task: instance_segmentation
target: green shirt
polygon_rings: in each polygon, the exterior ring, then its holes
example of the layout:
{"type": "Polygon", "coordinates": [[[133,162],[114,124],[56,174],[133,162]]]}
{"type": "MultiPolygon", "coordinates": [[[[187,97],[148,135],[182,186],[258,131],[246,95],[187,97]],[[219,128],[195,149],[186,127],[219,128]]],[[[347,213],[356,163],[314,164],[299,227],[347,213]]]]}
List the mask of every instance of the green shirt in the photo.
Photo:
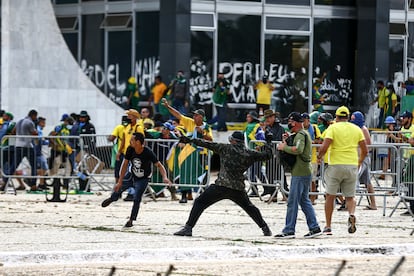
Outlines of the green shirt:
{"type": "Polygon", "coordinates": [[[311,175],[312,171],[311,164],[311,140],[309,135],[306,131],[302,129],[296,135],[294,139],[294,143],[293,143],[297,150],[295,152],[291,150],[293,146],[285,146],[284,151],[290,154],[296,155],[296,162],[292,169],[291,176],[306,176],[311,175]]]}

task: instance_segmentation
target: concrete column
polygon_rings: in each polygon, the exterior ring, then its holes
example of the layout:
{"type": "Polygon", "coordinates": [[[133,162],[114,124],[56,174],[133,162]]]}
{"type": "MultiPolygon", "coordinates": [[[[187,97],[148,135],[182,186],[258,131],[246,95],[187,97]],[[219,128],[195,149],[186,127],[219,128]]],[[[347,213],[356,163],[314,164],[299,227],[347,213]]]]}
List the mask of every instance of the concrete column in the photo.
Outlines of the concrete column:
{"type": "Polygon", "coordinates": [[[175,76],[178,70],[183,70],[187,78],[189,77],[189,72],[191,45],[191,32],[190,28],[191,24],[191,0],[160,0],[160,36],[159,41],[160,45],[159,49],[160,61],[160,69],[162,77],[168,82],[175,76]]]}

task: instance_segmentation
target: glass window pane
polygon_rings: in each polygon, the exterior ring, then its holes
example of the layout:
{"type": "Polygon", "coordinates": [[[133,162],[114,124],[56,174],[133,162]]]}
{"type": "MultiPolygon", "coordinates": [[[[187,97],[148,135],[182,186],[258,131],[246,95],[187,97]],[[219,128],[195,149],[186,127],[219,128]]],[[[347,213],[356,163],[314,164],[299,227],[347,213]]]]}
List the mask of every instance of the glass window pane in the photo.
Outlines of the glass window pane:
{"type": "Polygon", "coordinates": [[[64,39],[75,60],[79,59],[78,58],[78,33],[62,33],[64,39]]]}
{"type": "Polygon", "coordinates": [[[408,22],[408,43],[407,56],[408,78],[414,79],[414,22],[410,22],[409,24],[408,22]]]}
{"type": "Polygon", "coordinates": [[[390,8],[393,9],[400,10],[404,10],[405,8],[405,1],[408,1],[406,0],[391,0],[390,3],[390,8]]]}
{"type": "Polygon", "coordinates": [[[82,16],[82,57],[81,66],[86,75],[88,76],[97,87],[103,91],[105,86],[104,63],[104,31],[99,27],[103,19],[104,15],[99,14],[97,15],[86,15],[82,16]]]}
{"type": "Polygon", "coordinates": [[[404,40],[400,39],[390,39],[389,42],[389,74],[390,72],[389,80],[392,81],[397,78],[401,76],[403,77],[403,68],[404,44],[404,40]]]}
{"type": "Polygon", "coordinates": [[[405,24],[401,23],[390,23],[389,27],[390,31],[389,32],[390,34],[401,35],[405,35],[406,33],[406,29],[405,24]]]}
{"type": "Polygon", "coordinates": [[[212,118],[212,112],[211,99],[212,95],[211,88],[213,84],[213,32],[209,31],[193,31],[191,34],[191,57],[189,87],[191,102],[194,106],[195,109],[202,108],[206,111],[206,118],[212,118]]]}
{"type": "Polygon", "coordinates": [[[310,0],[266,0],[266,3],[269,4],[278,4],[295,5],[304,5],[309,6],[310,4],[310,0]]]}
{"type": "Polygon", "coordinates": [[[315,4],[320,5],[329,5],[346,6],[356,6],[356,0],[315,0],[315,4]]]}
{"type": "Polygon", "coordinates": [[[309,31],[309,19],[307,18],[295,18],[275,17],[266,17],[266,29],[269,30],[292,30],[309,31]]]}
{"type": "Polygon", "coordinates": [[[78,26],[78,21],[77,17],[58,17],[57,20],[59,27],[62,31],[66,31],[64,30],[71,31],[76,30],[78,26]]]}
{"type": "Polygon", "coordinates": [[[214,27],[214,19],[213,14],[208,14],[192,13],[191,16],[191,26],[211,27],[214,27]]]}
{"type": "Polygon", "coordinates": [[[58,4],[71,4],[78,3],[78,0],[55,0],[55,3],[58,4]]]}
{"type": "Polygon", "coordinates": [[[309,63],[309,38],[305,36],[273,35],[269,34],[265,36],[265,73],[268,77],[269,81],[273,83],[275,87],[272,98],[271,108],[281,113],[281,117],[287,117],[289,113],[293,111],[304,112],[308,111],[308,105],[307,101],[308,95],[308,74],[307,70],[309,63]]]}
{"type": "MultiPolygon", "coordinates": [[[[159,49],[159,12],[138,12],[136,15],[136,39],[135,44],[136,58],[134,68],[134,74],[138,81],[138,87],[142,99],[148,99],[154,81],[154,77],[160,74],[159,49]]],[[[165,76],[161,76],[165,79],[165,76]]]]}
{"type": "Polygon", "coordinates": [[[321,110],[335,110],[338,105],[352,105],[353,80],[355,60],[357,25],[355,20],[339,19],[315,19],[314,47],[313,90],[314,99],[313,97],[314,108],[321,110]],[[318,100],[318,94],[323,97],[318,100]],[[322,105],[318,104],[322,101],[322,105]]]}
{"type": "Polygon", "coordinates": [[[131,31],[115,31],[111,32],[108,32],[108,65],[106,74],[107,76],[107,89],[108,97],[120,105],[123,105],[122,98],[123,94],[126,87],[128,78],[131,77],[131,38],[131,31]]]}
{"type": "Polygon", "coordinates": [[[219,14],[218,27],[218,71],[222,71],[230,82],[231,97],[229,97],[229,102],[230,106],[227,121],[245,121],[245,115],[246,109],[236,108],[239,106],[245,107],[247,103],[255,106],[255,99],[254,86],[255,80],[259,78],[260,70],[260,43],[261,21],[260,16],[227,14],[219,14]]]}
{"type": "Polygon", "coordinates": [[[127,14],[108,14],[103,21],[101,25],[101,27],[106,28],[125,28],[129,27],[132,21],[132,19],[131,15],[127,14]]]}

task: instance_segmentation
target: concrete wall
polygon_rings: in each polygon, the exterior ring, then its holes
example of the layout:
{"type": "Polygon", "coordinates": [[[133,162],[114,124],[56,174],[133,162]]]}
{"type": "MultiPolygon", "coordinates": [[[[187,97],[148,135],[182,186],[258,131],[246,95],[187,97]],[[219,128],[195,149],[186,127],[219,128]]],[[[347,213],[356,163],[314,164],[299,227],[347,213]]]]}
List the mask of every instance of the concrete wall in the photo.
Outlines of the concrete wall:
{"type": "Polygon", "coordinates": [[[91,117],[91,121],[95,126],[98,134],[109,134],[116,125],[120,123],[123,110],[104,95],[99,89],[94,86],[82,71],[70,52],[61,34],[56,21],[52,5],[50,0],[2,0],[2,28],[1,32],[2,38],[1,52],[2,58],[1,108],[14,113],[16,121],[25,116],[30,109],[36,109],[40,116],[47,117],[47,131],[59,122],[61,114],[74,112],[78,113],[82,110],[87,110],[91,117]]]}

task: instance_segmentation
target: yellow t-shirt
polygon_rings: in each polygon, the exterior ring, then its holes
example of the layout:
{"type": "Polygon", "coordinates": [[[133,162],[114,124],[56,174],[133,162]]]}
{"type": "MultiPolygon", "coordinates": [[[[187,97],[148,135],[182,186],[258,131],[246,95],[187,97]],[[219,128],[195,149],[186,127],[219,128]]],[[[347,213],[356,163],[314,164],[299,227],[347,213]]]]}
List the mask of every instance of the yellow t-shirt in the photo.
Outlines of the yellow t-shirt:
{"type": "Polygon", "coordinates": [[[144,128],[138,123],[133,126],[130,125],[132,124],[128,124],[125,128],[124,133],[124,148],[122,149],[122,153],[125,154],[127,149],[130,144],[130,140],[132,136],[133,133],[137,132],[141,133],[145,135],[144,128]]]}
{"type": "Polygon", "coordinates": [[[113,129],[113,130],[111,134],[112,136],[116,137],[117,141],[116,140],[117,147],[117,151],[119,152],[121,144],[121,140],[123,139],[124,135],[125,126],[121,124],[117,126],[113,129]]]}
{"type": "Polygon", "coordinates": [[[160,84],[154,85],[154,86],[151,91],[153,95],[153,100],[155,104],[158,104],[160,101],[164,93],[167,88],[167,87],[162,81],[160,84]]]}
{"type": "MultiPolygon", "coordinates": [[[[314,131],[315,139],[321,139],[322,134],[321,133],[317,125],[318,124],[311,124],[310,128],[311,127],[313,127],[314,131]]],[[[318,147],[314,146],[312,146],[312,150],[311,163],[317,163],[317,155],[318,147]]]]}
{"type": "MultiPolygon", "coordinates": [[[[188,136],[192,137],[195,129],[196,125],[193,119],[182,115],[180,120],[180,124],[184,126],[184,127],[187,131],[187,136],[188,136]]],[[[211,127],[205,127],[203,134],[204,135],[208,135],[213,138],[213,135],[211,127]]],[[[200,138],[199,136],[198,138],[200,138]]]]}
{"type": "Polygon", "coordinates": [[[268,83],[269,84],[264,84],[265,83],[261,82],[256,85],[257,92],[257,99],[256,103],[259,104],[264,104],[269,105],[271,104],[271,100],[272,92],[274,88],[272,84],[268,83]]]}
{"type": "Polygon", "coordinates": [[[378,91],[378,105],[380,108],[384,108],[386,103],[387,97],[388,97],[390,92],[389,91],[385,86],[384,88],[378,91]]]}
{"type": "Polygon", "coordinates": [[[357,126],[352,123],[348,122],[337,122],[337,123],[330,125],[324,133],[325,139],[327,138],[332,139],[332,143],[330,145],[330,152],[328,157],[328,161],[329,165],[358,165],[358,146],[359,142],[365,140],[362,130],[357,126]]]}

